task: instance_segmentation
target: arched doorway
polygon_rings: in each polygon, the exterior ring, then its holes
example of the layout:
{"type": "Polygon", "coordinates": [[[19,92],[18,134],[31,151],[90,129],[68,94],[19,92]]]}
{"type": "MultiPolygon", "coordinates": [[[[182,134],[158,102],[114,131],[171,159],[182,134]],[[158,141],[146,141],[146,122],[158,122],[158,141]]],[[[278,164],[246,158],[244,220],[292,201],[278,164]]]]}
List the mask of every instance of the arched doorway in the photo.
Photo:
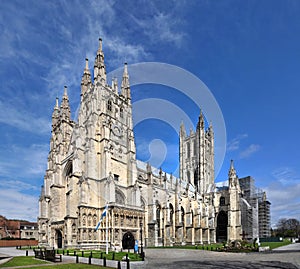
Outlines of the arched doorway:
{"type": "Polygon", "coordinates": [[[56,230],[56,240],[57,248],[62,248],[62,234],[60,230],[56,230]]]}
{"type": "Polygon", "coordinates": [[[219,212],[217,219],[217,225],[216,238],[218,242],[227,241],[227,234],[228,220],[228,216],[226,212],[222,211],[219,212]]]}
{"type": "Polygon", "coordinates": [[[135,239],[132,233],[131,232],[127,232],[123,235],[122,244],[122,248],[125,249],[133,249],[135,244],[135,239]]]}

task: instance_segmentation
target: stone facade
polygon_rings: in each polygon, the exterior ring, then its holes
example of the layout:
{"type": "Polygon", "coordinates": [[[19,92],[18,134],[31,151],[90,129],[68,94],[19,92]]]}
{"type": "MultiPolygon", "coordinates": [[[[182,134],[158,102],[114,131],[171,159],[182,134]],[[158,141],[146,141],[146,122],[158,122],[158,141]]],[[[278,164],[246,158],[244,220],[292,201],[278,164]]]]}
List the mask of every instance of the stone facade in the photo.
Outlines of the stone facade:
{"type": "Polygon", "coordinates": [[[241,191],[236,173],[232,162],[229,171],[229,189],[216,188],[214,181],[214,137],[212,124],[205,130],[204,118],[201,112],[196,131],[187,136],[184,125],[180,125],[180,177],[177,178],[136,159],[136,151],[133,128],[130,85],[127,64],[125,64],[122,81],[119,90],[117,81],[113,80],[111,86],[107,84],[102,41],[100,38],[94,65],[93,81],[87,59],[81,82],[81,101],[77,122],[71,119],[69,100],[66,86],[60,106],[57,98],[52,117],[52,133],[47,168],[39,202],[39,242],[41,246],[58,247],[96,248],[105,246],[107,235],[110,247],[125,248],[137,239],[141,245],[141,238],[144,246],[167,246],[189,244],[213,243],[219,240],[233,240],[241,238],[241,191]],[[107,203],[108,213],[97,231],[94,230],[107,203]]]}

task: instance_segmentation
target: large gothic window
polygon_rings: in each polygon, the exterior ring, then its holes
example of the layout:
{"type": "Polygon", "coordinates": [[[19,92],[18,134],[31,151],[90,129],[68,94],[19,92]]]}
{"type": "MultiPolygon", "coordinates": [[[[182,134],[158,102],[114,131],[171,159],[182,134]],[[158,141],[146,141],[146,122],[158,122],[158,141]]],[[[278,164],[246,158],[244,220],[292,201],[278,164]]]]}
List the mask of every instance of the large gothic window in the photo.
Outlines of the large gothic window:
{"type": "Polygon", "coordinates": [[[197,152],[197,144],[195,139],[193,144],[194,148],[194,154],[192,155],[196,156],[197,152]]]}
{"type": "Polygon", "coordinates": [[[191,143],[187,142],[187,158],[190,158],[190,144],[191,143]]]}
{"type": "Polygon", "coordinates": [[[119,190],[116,190],[116,203],[121,204],[121,205],[125,204],[125,197],[123,193],[119,190]]]}
{"type": "Polygon", "coordinates": [[[197,167],[194,172],[194,186],[195,186],[197,191],[198,191],[198,187],[199,175],[199,171],[198,167],[197,167]]]}
{"type": "Polygon", "coordinates": [[[184,220],[185,213],[183,207],[181,207],[181,221],[183,225],[184,227],[185,225],[185,218],[184,220]]]}
{"type": "Polygon", "coordinates": [[[160,220],[161,210],[161,206],[158,204],[157,203],[156,210],[156,217],[158,232],[158,237],[159,237],[161,236],[160,231],[160,220]]]}
{"type": "Polygon", "coordinates": [[[170,210],[170,223],[173,224],[174,209],[171,203],[170,204],[169,206],[170,210]]]}
{"type": "Polygon", "coordinates": [[[107,109],[108,111],[112,111],[112,101],[110,100],[108,100],[107,105],[107,109]]]}

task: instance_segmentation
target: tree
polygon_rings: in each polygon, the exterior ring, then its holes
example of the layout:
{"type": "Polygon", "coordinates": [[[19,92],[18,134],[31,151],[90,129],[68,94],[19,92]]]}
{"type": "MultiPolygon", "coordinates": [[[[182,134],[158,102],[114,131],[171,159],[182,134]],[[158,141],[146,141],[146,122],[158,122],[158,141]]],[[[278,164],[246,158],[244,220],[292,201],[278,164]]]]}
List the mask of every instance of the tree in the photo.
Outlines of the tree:
{"type": "Polygon", "coordinates": [[[293,218],[289,219],[283,218],[281,220],[280,218],[277,224],[277,229],[276,234],[277,236],[286,237],[298,237],[300,233],[300,224],[299,220],[293,218]]]}

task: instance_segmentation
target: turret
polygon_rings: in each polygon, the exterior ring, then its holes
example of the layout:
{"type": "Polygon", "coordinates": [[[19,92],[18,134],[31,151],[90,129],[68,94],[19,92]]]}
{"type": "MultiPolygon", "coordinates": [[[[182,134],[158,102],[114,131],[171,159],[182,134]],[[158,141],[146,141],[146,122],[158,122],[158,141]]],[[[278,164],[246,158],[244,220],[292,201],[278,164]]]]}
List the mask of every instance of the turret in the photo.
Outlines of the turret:
{"type": "Polygon", "coordinates": [[[54,129],[58,122],[59,116],[60,111],[58,103],[58,97],[56,97],[56,101],[52,115],[52,130],[54,129]]]}
{"type": "Polygon", "coordinates": [[[236,173],[236,169],[235,171],[233,160],[231,160],[230,168],[229,171],[228,175],[229,179],[229,190],[237,190],[239,192],[241,191],[240,188],[238,177],[236,173]]]}
{"type": "Polygon", "coordinates": [[[88,90],[92,83],[91,78],[91,76],[88,64],[88,59],[86,58],[85,60],[86,62],[84,71],[81,82],[81,96],[83,96],[88,90]]]}
{"type": "Polygon", "coordinates": [[[71,115],[69,101],[67,90],[67,86],[64,86],[64,93],[61,104],[60,109],[60,115],[62,119],[62,120],[69,121],[70,121],[70,117],[71,115]]]}
{"type": "Polygon", "coordinates": [[[97,82],[101,82],[102,86],[106,84],[106,71],[104,61],[104,54],[102,50],[102,40],[103,39],[99,38],[99,45],[95,59],[94,68],[94,81],[97,82]]]}
{"type": "Polygon", "coordinates": [[[197,129],[204,129],[204,117],[201,109],[200,113],[197,125],[197,129]]]}
{"type": "Polygon", "coordinates": [[[129,78],[127,66],[127,63],[125,63],[124,66],[124,70],[122,79],[121,88],[121,94],[128,99],[131,100],[130,86],[129,82],[129,78]]]}
{"type": "Polygon", "coordinates": [[[231,240],[236,240],[241,238],[241,234],[242,230],[241,225],[241,215],[240,198],[241,192],[238,178],[234,167],[233,160],[231,160],[230,168],[229,171],[228,175],[229,179],[229,212],[228,235],[228,239],[231,240]]]}
{"type": "Polygon", "coordinates": [[[180,128],[180,138],[185,138],[186,134],[185,125],[184,127],[184,123],[185,122],[181,121],[180,128]]]}

